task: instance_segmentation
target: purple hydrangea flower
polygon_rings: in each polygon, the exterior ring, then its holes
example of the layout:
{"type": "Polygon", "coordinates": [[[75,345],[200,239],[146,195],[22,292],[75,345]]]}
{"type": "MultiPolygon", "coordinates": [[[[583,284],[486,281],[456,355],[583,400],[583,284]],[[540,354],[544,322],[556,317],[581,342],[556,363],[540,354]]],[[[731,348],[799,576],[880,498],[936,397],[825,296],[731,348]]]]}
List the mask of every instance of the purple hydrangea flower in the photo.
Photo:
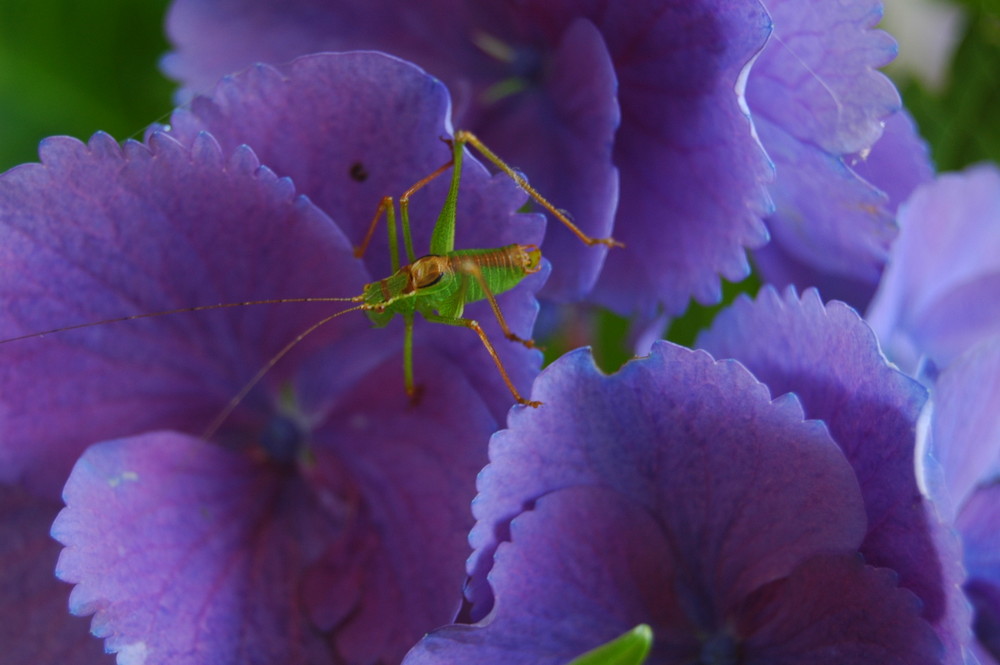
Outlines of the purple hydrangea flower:
{"type": "Polygon", "coordinates": [[[994,337],[979,344],[958,358],[941,373],[932,389],[933,404],[925,462],[930,488],[942,513],[953,523],[961,537],[967,576],[964,588],[975,611],[974,623],[979,661],[985,665],[1000,663],[1000,543],[997,535],[1000,531],[1000,498],[997,481],[1000,468],[1000,337],[994,337]]]}
{"type": "MultiPolygon", "coordinates": [[[[535,185],[593,236],[613,234],[629,247],[609,253],[593,298],[618,311],[652,313],[661,306],[673,314],[684,309],[692,296],[703,303],[719,300],[719,275],[736,281],[750,272],[744,249],[762,244],[767,237],[760,217],[770,208],[763,184],[771,170],[752,133],[741,98],[747,65],[765,42],[771,23],[757,0],[649,0],[613,3],[556,1],[511,3],[447,2],[402,3],[389,1],[356,3],[298,0],[294,2],[195,2],[179,0],[172,5],[168,28],[177,50],[165,60],[165,69],[191,89],[198,90],[218,76],[256,61],[280,62],[309,51],[375,48],[410,59],[445,81],[456,97],[455,123],[476,132],[513,164],[525,170],[535,185]]],[[[576,298],[589,289],[597,277],[604,252],[585,247],[558,225],[551,226],[543,248],[556,267],[546,293],[557,299],[576,298]]]]}
{"type": "Polygon", "coordinates": [[[741,362],[775,394],[792,392],[800,398],[807,417],[823,420],[855,471],[865,503],[868,528],[859,550],[870,564],[895,569],[901,587],[908,588],[922,599],[921,615],[932,624],[947,649],[942,662],[961,663],[969,629],[969,611],[962,596],[956,591],[963,577],[956,540],[920,490],[915,472],[916,426],[927,396],[925,388],[886,362],[875,336],[853,309],[837,301],[824,305],[815,290],[806,291],[800,299],[791,288],[783,296],[766,287],[754,302],[742,296],[699,337],[698,344],[718,357],[731,357],[741,362]]]}
{"type": "Polygon", "coordinates": [[[997,254],[1000,250],[1000,171],[993,165],[981,165],[959,174],[947,174],[919,189],[901,210],[902,231],[884,280],[867,316],[881,336],[890,357],[929,384],[933,408],[927,409],[929,438],[923,464],[929,488],[939,510],[960,534],[968,578],[964,586],[974,609],[980,663],[1000,663],[1000,559],[996,534],[1000,532],[1000,498],[996,491],[1000,459],[1000,296],[997,254]]]}
{"type": "Polygon", "coordinates": [[[1000,170],[995,165],[986,164],[970,168],[965,173],[941,175],[934,183],[919,188],[900,211],[901,234],[893,249],[889,267],[866,317],[879,336],[890,358],[910,373],[924,372],[931,377],[981,340],[1000,333],[1000,170]]]}
{"type": "MultiPolygon", "coordinates": [[[[4,620],[22,612],[33,626],[56,626],[54,585],[15,582],[20,571],[38,571],[33,561],[64,482],[66,506],[51,529],[62,544],[57,575],[75,584],[69,604],[75,614],[94,614],[92,630],[123,663],[240,663],[396,662],[422,633],[451,619],[458,608],[474,475],[486,460],[484,443],[511,399],[476,336],[464,329],[417,324],[415,371],[423,390],[418,406],[403,393],[401,324],[374,330],[361,312],[348,313],[313,333],[280,360],[206,442],[204,429],[258,370],[295,336],[346,303],[309,303],[233,308],[152,318],[19,340],[0,347],[0,480],[5,529],[0,607],[4,620]]],[[[99,133],[86,145],[69,138],[50,138],[41,145],[41,163],[19,166],[0,176],[0,338],[139,313],[253,299],[354,296],[389,263],[373,249],[365,262],[353,258],[352,246],[384,194],[396,194],[449,159],[446,90],[414,66],[377,53],[309,57],[278,72],[261,66],[220,86],[215,99],[201,101],[173,135],[153,133],[145,143],[119,144],[99,133]],[[241,121],[263,129],[267,152],[285,150],[317,171],[302,174],[307,186],[323,182],[323,210],[261,163],[252,148],[227,146],[232,134],[184,133],[199,118],[229,105],[241,108],[241,121]]],[[[459,238],[482,248],[539,239],[540,218],[516,212],[526,198],[515,186],[472,161],[466,164],[459,204],[459,238]]],[[[508,321],[517,333],[529,336],[539,277],[498,299],[508,321]]],[[[416,243],[425,242],[448,182],[440,182],[413,201],[416,243]]],[[[81,632],[65,636],[18,643],[31,662],[60,662],[81,632]]],[[[496,337],[507,368],[523,387],[537,370],[539,355],[496,337]]],[[[467,310],[496,335],[487,304],[480,302],[467,310]]]]}
{"type": "MultiPolygon", "coordinates": [[[[939,575],[940,561],[919,545],[926,532],[912,536],[917,553],[876,563],[858,555],[876,530],[870,475],[877,473],[874,450],[866,455],[869,473],[862,475],[850,449],[861,441],[838,445],[822,422],[806,420],[798,398],[787,394],[772,401],[770,392],[736,361],[715,361],[706,353],[657,342],[648,358],[632,361],[614,376],[602,376],[584,350],[569,354],[552,365],[536,380],[534,396],[546,402],[542,410],[515,412],[490,444],[491,463],[480,476],[471,565],[474,624],[450,626],[430,634],[405,658],[406,665],[470,662],[482,663],[561,664],[643,622],[651,625],[655,637],[649,663],[731,662],[772,663],[941,663],[942,643],[928,619],[927,600],[915,593],[946,594],[949,580],[939,575]],[[898,586],[892,564],[905,568],[915,563],[928,585],[898,586]]],[[[844,373],[874,391],[859,398],[859,408],[882,413],[889,461],[881,492],[923,513],[919,498],[912,496],[913,474],[902,474],[902,428],[888,414],[894,405],[916,406],[921,388],[885,367],[873,377],[865,374],[878,354],[874,338],[846,308],[824,307],[807,301],[783,301],[807,327],[830,327],[829,338],[842,340],[844,373]],[[895,402],[880,407],[878,400],[888,396],[895,402]]],[[[899,525],[903,517],[889,508],[886,521],[899,525]]],[[[893,541],[912,538],[891,528],[893,541]]]]}

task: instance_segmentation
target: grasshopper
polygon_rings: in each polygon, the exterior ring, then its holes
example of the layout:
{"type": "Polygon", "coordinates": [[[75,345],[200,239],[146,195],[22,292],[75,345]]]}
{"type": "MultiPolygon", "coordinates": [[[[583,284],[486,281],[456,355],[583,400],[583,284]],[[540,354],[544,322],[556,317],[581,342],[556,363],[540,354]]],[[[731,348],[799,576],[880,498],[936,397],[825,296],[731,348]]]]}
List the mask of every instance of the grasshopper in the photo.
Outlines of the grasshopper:
{"type": "Polygon", "coordinates": [[[358,304],[320,319],[285,345],[245,384],[208,428],[206,438],[214,432],[275,364],[308,335],[334,319],[350,312],[364,311],[376,327],[384,327],[399,314],[404,319],[404,381],[407,394],[414,403],[420,397],[413,373],[413,331],[416,312],[430,322],[469,328],[477,334],[517,403],[536,408],[542,403],[524,398],[513,384],[491,341],[476,320],[462,317],[466,304],[487,300],[506,338],[530,348],[536,348],[533,340],[520,338],[510,330],[495,297],[517,286],[524,278],[540,270],[541,252],[537,246],[516,244],[495,248],[454,250],[457,201],[465,146],[469,145],[511,178],[538,203],[588,245],[624,246],[612,238],[593,238],[587,235],[534,189],[516,172],[470,132],[459,130],[450,141],[453,158],[404,192],[398,199],[404,247],[408,263],[400,265],[395,202],[392,196],[383,196],[363,240],[354,250],[355,257],[363,257],[382,216],[386,218],[393,272],[390,276],[365,285],[361,294],[353,297],[321,297],[289,298],[223,303],[147,313],[81,324],[0,340],[0,344],[62,331],[103,324],[186,312],[264,304],[316,302],[352,302],[358,304]],[[418,258],[414,252],[409,219],[409,199],[413,194],[444,173],[452,169],[450,187],[433,230],[428,255],[418,258]]]}

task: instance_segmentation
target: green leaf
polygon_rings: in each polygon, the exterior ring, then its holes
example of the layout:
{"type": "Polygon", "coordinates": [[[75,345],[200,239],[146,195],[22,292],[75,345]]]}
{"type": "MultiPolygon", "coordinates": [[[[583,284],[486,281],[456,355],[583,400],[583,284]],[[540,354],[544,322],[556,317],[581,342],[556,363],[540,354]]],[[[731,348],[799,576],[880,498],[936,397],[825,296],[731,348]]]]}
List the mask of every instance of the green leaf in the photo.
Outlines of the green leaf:
{"type": "Polygon", "coordinates": [[[653,632],[648,624],[640,624],[614,640],[592,650],[573,660],[569,665],[641,665],[646,659],[653,643],[653,632]]]}
{"type": "Polygon", "coordinates": [[[1000,161],[1000,123],[995,122],[996,110],[1000,102],[1000,87],[997,82],[1000,71],[1000,18],[996,0],[966,0],[969,11],[965,33],[954,56],[946,89],[939,93],[928,91],[915,81],[905,83],[901,89],[906,106],[914,116],[923,135],[931,145],[932,155],[938,169],[944,171],[958,170],[972,163],[984,160],[1000,161]]]}

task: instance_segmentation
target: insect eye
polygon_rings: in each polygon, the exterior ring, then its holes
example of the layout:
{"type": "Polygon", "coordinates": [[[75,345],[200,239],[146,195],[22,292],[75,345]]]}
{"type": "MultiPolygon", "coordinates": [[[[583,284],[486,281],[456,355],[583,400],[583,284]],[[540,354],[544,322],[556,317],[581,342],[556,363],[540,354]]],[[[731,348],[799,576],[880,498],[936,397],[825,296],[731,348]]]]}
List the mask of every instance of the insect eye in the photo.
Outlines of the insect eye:
{"type": "Polygon", "coordinates": [[[436,256],[426,256],[413,263],[411,270],[411,284],[414,289],[420,289],[429,287],[438,283],[442,278],[444,274],[447,260],[442,257],[436,256]]]}

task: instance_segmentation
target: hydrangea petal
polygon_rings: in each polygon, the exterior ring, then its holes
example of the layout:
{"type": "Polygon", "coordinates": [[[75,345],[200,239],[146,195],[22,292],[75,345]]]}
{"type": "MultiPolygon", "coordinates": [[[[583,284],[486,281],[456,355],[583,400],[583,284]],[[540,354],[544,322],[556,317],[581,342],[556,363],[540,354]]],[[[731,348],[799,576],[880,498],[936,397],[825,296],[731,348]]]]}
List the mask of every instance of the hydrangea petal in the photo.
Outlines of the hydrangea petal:
{"type": "MultiPolygon", "coordinates": [[[[441,82],[412,65],[378,53],[349,53],[308,56],[292,62],[281,71],[261,65],[222,81],[211,96],[195,99],[190,111],[179,111],[171,118],[172,134],[187,143],[203,131],[210,131],[226,149],[245,143],[252,146],[263,162],[280,174],[292,177],[297,187],[336,221],[355,244],[360,245],[383,196],[398,196],[451,158],[450,148],[440,139],[450,135],[448,95],[441,82]]],[[[503,173],[492,177],[474,160],[466,158],[458,201],[455,249],[500,247],[512,243],[539,244],[543,228],[541,216],[517,213],[526,196],[503,173]]],[[[492,407],[498,420],[510,405],[510,398],[477,337],[468,330],[419,323],[420,337],[475,375],[481,391],[495,397],[492,407]]],[[[504,341],[487,302],[470,305],[465,315],[478,319],[493,340],[516,385],[526,391],[541,362],[538,353],[504,341]]],[[[409,209],[417,256],[424,254],[449,184],[445,175],[414,195],[409,209]]],[[[529,278],[527,285],[497,297],[504,317],[515,332],[528,338],[538,308],[533,295],[545,275],[529,278]]],[[[392,274],[384,219],[363,259],[375,279],[392,274]]]]}
{"type": "Polygon", "coordinates": [[[889,198],[888,208],[893,211],[913,193],[918,186],[931,182],[934,176],[934,168],[930,160],[929,145],[919,136],[915,122],[906,109],[901,109],[886,119],[881,137],[869,150],[848,158],[848,164],[860,176],[887,194],[889,198]]]}
{"type": "Polygon", "coordinates": [[[32,496],[20,488],[0,485],[0,644],[4,644],[0,661],[11,664],[30,663],[37,665],[111,665],[114,659],[104,654],[99,642],[90,636],[85,622],[70,615],[67,610],[68,589],[52,576],[60,546],[49,537],[49,528],[59,508],[54,502],[32,496]]]}
{"type": "MultiPolygon", "coordinates": [[[[618,83],[614,67],[600,32],[589,20],[578,18],[570,23],[551,56],[544,91],[528,95],[510,108],[491,109],[472,122],[488,145],[504,147],[503,156],[509,163],[528,168],[531,185],[558,208],[568,211],[571,221],[592,237],[605,238],[612,235],[619,188],[618,169],[612,164],[612,148],[620,120],[617,97],[618,83]]],[[[551,299],[577,299],[592,288],[608,250],[603,246],[587,247],[557,219],[549,218],[543,251],[557,265],[542,294],[551,299]]]]}
{"type": "Polygon", "coordinates": [[[707,542],[718,559],[714,566],[727,602],[787,570],[815,548],[855,547],[865,526],[855,513],[853,474],[833,473],[819,481],[817,468],[844,463],[819,423],[802,423],[798,404],[791,398],[772,404],[766,389],[736,363],[716,363],[706,354],[659,343],[647,359],[633,361],[612,377],[601,376],[588,353],[573,352],[551,366],[536,381],[533,397],[546,403],[542,410],[512,412],[506,429],[491,440],[490,464],[479,477],[479,495],[472,506],[478,521],[469,538],[476,550],[469,563],[473,581],[470,592],[481,613],[490,602],[484,579],[497,544],[505,539],[509,521],[538,497],[560,488],[585,484],[612,487],[658,516],[662,512],[677,528],[676,542],[686,548],[677,555],[699,571],[707,542]],[[803,526],[796,517],[806,507],[831,514],[803,526]],[[755,521],[763,514],[771,515],[766,535],[755,521]],[[762,473],[782,478],[772,483],[759,482],[762,473]],[[824,497],[839,496],[836,507],[824,497]]]}
{"type": "Polygon", "coordinates": [[[907,371],[914,372],[925,355],[941,370],[982,336],[996,334],[1000,316],[996,291],[997,274],[1000,269],[1000,170],[994,165],[979,165],[962,173],[941,175],[934,183],[918,188],[900,210],[900,236],[895,244],[888,269],[866,317],[878,335],[891,359],[907,371]],[[974,302],[977,306],[956,311],[949,306],[954,297],[965,303],[974,302]]]}
{"type": "Polygon", "coordinates": [[[834,3],[814,2],[804,3],[791,0],[768,0],[767,7],[775,26],[772,37],[755,65],[747,86],[747,99],[755,117],[762,115],[801,141],[833,154],[854,153],[870,147],[882,134],[882,121],[901,106],[899,96],[890,80],[874,69],[888,63],[896,54],[895,42],[884,32],[872,28],[881,19],[882,9],[879,0],[850,0],[834,3]]]}
{"type": "Polygon", "coordinates": [[[824,420],[856,472],[865,499],[869,528],[861,551],[872,565],[891,568],[900,574],[900,585],[915,592],[924,603],[924,616],[937,626],[946,642],[966,616],[966,609],[954,591],[963,574],[953,558],[948,535],[921,495],[914,472],[915,426],[927,392],[917,383],[891,367],[882,356],[875,336],[854,311],[838,301],[824,305],[815,291],[807,291],[801,298],[791,289],[781,296],[772,288],[763,289],[755,302],[743,297],[718,316],[712,328],[699,336],[698,345],[719,357],[731,357],[740,361],[777,394],[793,392],[802,400],[807,416],[824,420]]]}
{"type": "MultiPolygon", "coordinates": [[[[859,209],[858,203],[867,198],[875,202],[881,199],[872,189],[863,187],[855,176],[846,175],[838,182],[851,185],[847,191],[857,190],[857,195],[841,196],[821,212],[820,219],[830,210],[840,210],[845,205],[852,208],[866,226],[868,235],[855,237],[847,243],[861,249],[862,260],[859,271],[855,265],[844,265],[832,272],[820,268],[828,259],[817,260],[816,253],[808,251],[808,247],[823,246],[828,240],[814,237],[825,230],[806,217],[793,224],[787,214],[769,218],[775,234],[770,243],[754,252],[754,261],[765,282],[778,287],[794,285],[800,289],[816,287],[825,298],[841,300],[861,311],[867,308],[878,286],[887,256],[887,240],[896,238],[896,224],[885,224],[885,215],[894,215],[897,208],[917,186],[931,181],[933,177],[927,146],[917,135],[915,125],[904,109],[888,117],[882,136],[869,151],[839,158],[816,156],[814,146],[802,146],[798,149],[814,155],[820,162],[839,165],[835,169],[847,174],[843,162],[857,175],[889,196],[883,211],[859,209]],[[795,234],[788,245],[783,235],[791,229],[803,237],[799,244],[795,234]]],[[[846,231],[837,219],[826,231],[837,234],[846,231]]],[[[834,261],[834,265],[844,263],[841,256],[834,261]]],[[[793,197],[797,194],[793,188],[789,193],[793,197]]],[[[782,188],[780,179],[775,187],[782,188]]]]}
{"type": "Polygon", "coordinates": [[[69,604],[75,615],[94,614],[93,634],[105,638],[108,650],[146,663],[203,663],[223,658],[237,662],[306,662],[323,651],[315,636],[304,629],[302,605],[286,601],[295,596],[294,580],[283,571],[305,557],[309,541],[301,538],[323,523],[316,511],[301,510],[306,503],[303,491],[252,463],[249,459],[180,434],[161,432],[94,445],[78,461],[63,493],[67,505],[52,527],[53,535],[66,546],[58,561],[57,576],[75,584],[69,604]]]}
{"type": "Polygon", "coordinates": [[[864,565],[860,556],[816,556],[807,561],[785,580],[777,582],[754,596],[744,616],[750,619],[740,628],[752,634],[745,649],[752,655],[746,662],[773,663],[891,663],[900,665],[914,663],[941,663],[941,644],[926,624],[919,619],[920,601],[910,592],[897,588],[893,571],[864,565]]]}
{"type": "Polygon", "coordinates": [[[988,663],[1000,660],[1000,553],[1000,540],[998,528],[1000,521],[1000,485],[993,484],[979,488],[971,494],[962,509],[955,523],[962,535],[966,566],[969,579],[964,587],[975,610],[974,630],[981,647],[991,654],[982,661],[988,663]]]}
{"type": "MultiPolygon", "coordinates": [[[[239,149],[228,160],[210,136],[200,136],[189,149],[159,134],[147,146],[129,142],[123,149],[107,135],[98,134],[86,145],[69,138],[50,138],[41,145],[41,164],[22,165],[0,176],[0,296],[5,315],[0,321],[0,338],[123,316],[216,303],[280,297],[347,296],[358,294],[366,276],[340,230],[285,181],[262,169],[249,149],[239,149]]],[[[236,308],[105,325],[9,343],[0,348],[0,392],[3,396],[0,461],[3,477],[55,497],[80,451],[90,442],[160,426],[201,432],[248,378],[292,338],[341,303],[236,308]]],[[[313,337],[299,351],[367,327],[363,315],[345,317],[313,337]]],[[[281,382],[293,364],[277,366],[267,380],[281,382]]]]}
{"type": "Polygon", "coordinates": [[[996,417],[1000,409],[1000,338],[993,338],[982,343],[963,355],[946,369],[937,379],[934,390],[934,405],[930,453],[943,470],[944,488],[948,494],[939,503],[948,518],[954,518],[954,512],[961,507],[980,482],[991,481],[1000,475],[1000,418],[996,417]]]}
{"type": "Polygon", "coordinates": [[[737,363],[717,363],[702,353],[658,343],[649,358],[632,361],[613,377],[600,376],[586,351],[565,355],[537,379],[535,396],[546,400],[545,409],[513,413],[509,428],[493,437],[490,466],[481,475],[476,515],[502,515],[497,504],[507,504],[517,515],[496,521],[479,521],[473,540],[487,529],[502,537],[489,576],[496,604],[476,625],[451,626],[431,634],[407,656],[406,665],[461,662],[562,663],[641,622],[650,623],[654,633],[653,662],[725,662],[725,642],[748,662],[798,662],[774,657],[808,653],[811,662],[875,662],[877,655],[904,654],[898,662],[937,662],[940,645],[928,624],[919,617],[920,603],[911,592],[896,588],[892,573],[865,567],[854,552],[865,526],[853,473],[817,423],[805,422],[793,397],[774,401],[737,363]],[[732,577],[734,567],[751,561],[763,564],[751,578],[732,577]],[[758,548],[750,525],[775,548],[758,548]]]}
{"type": "Polygon", "coordinates": [[[398,381],[399,363],[388,362],[366,373],[363,380],[351,388],[315,431],[318,479],[309,482],[328,488],[345,475],[358,489],[363,521],[371,524],[364,538],[340,539],[331,544],[332,551],[308,573],[307,586],[312,618],[323,630],[335,626],[337,651],[348,662],[396,662],[423,633],[454,618],[460,605],[469,530],[474,522],[467,508],[475,493],[475,475],[487,461],[484,443],[497,426],[483,400],[460,370],[443,358],[428,354],[416,358],[415,372],[438,378],[435,389],[425,391],[417,408],[411,408],[405,394],[390,395],[385,387],[398,381]]]}
{"type": "Polygon", "coordinates": [[[839,156],[832,155],[812,145],[802,143],[765,119],[755,121],[760,136],[776,166],[779,176],[771,188],[777,211],[767,219],[773,241],[802,262],[819,270],[873,283],[877,282],[896,231],[885,194],[863,180],[847,166],[839,156]]]}
{"type": "Polygon", "coordinates": [[[762,245],[768,236],[759,218],[771,208],[761,183],[770,178],[771,168],[748,129],[741,96],[745,72],[770,30],[769,18],[751,3],[704,2],[696,5],[681,3],[653,12],[648,6],[614,18],[624,24],[629,18],[641,41],[608,42],[619,76],[622,126],[616,137],[614,157],[621,171],[621,194],[614,236],[626,244],[625,250],[610,252],[593,298],[614,311],[649,314],[660,306],[669,314],[680,313],[692,298],[703,303],[717,302],[722,294],[718,275],[737,282],[750,273],[744,249],[762,245]],[[649,109],[657,109],[655,118],[649,117],[649,109]]]}

